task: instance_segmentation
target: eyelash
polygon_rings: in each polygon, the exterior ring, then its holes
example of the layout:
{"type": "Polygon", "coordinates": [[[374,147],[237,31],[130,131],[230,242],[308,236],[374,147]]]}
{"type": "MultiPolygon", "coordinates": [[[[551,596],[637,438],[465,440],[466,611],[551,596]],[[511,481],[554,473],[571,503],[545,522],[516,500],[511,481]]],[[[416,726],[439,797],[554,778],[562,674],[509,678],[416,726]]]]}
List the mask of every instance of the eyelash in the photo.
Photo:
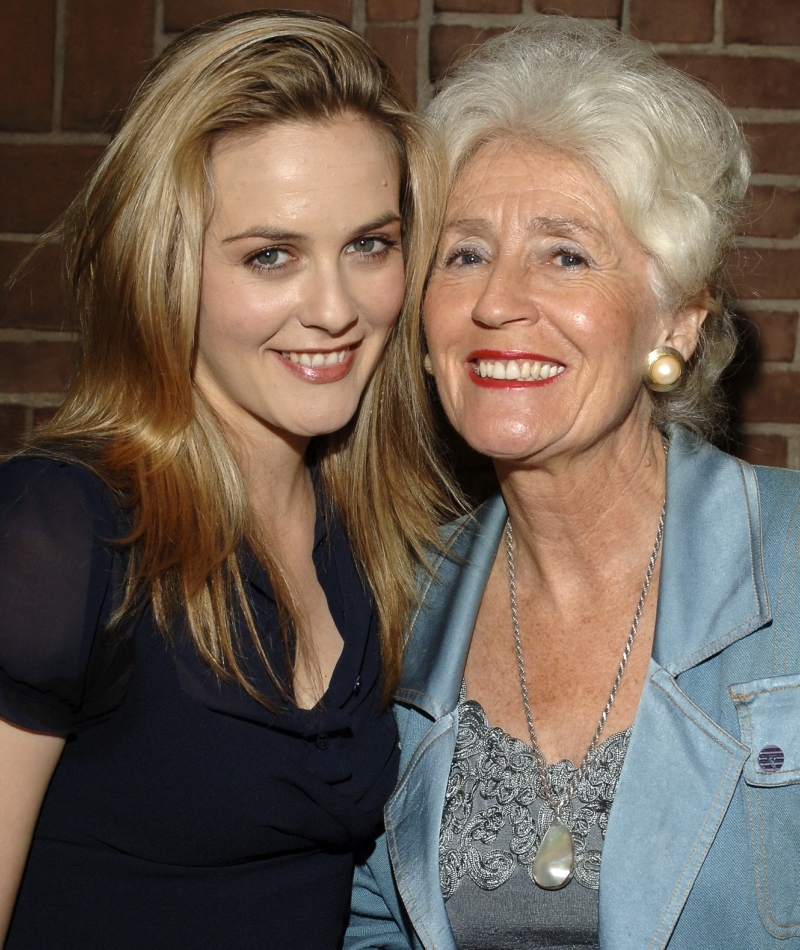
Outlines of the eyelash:
{"type": "Polygon", "coordinates": [[[462,263],[456,266],[467,267],[475,266],[480,262],[485,262],[485,252],[474,246],[460,246],[453,249],[445,258],[444,265],[447,267],[455,265],[459,258],[470,256],[478,259],[469,263],[462,263]]]}
{"type": "Polygon", "coordinates": [[[582,266],[590,266],[590,262],[587,256],[573,247],[563,246],[555,249],[552,255],[552,260],[556,261],[560,258],[565,257],[573,258],[577,263],[566,265],[561,265],[568,269],[576,269],[582,266]]]}
{"type": "MultiPolygon", "coordinates": [[[[485,252],[475,246],[459,246],[452,250],[445,259],[444,266],[449,267],[455,265],[461,267],[470,267],[485,262],[486,257],[485,252]],[[468,263],[464,262],[458,264],[459,258],[472,257],[476,259],[468,263]]],[[[555,261],[563,257],[573,258],[575,263],[567,265],[561,265],[566,269],[576,269],[582,266],[590,266],[590,262],[587,256],[575,248],[567,246],[559,246],[552,251],[550,259],[555,261]]]]}
{"type": "MultiPolygon", "coordinates": [[[[367,261],[382,261],[387,257],[392,249],[398,246],[399,242],[384,236],[372,235],[368,235],[357,238],[347,246],[352,247],[360,242],[375,242],[382,246],[377,250],[368,252],[355,250],[353,252],[359,259],[367,261]]],[[[284,269],[291,262],[287,261],[273,264],[260,264],[257,259],[263,255],[273,252],[291,255],[291,249],[279,246],[273,246],[262,248],[251,254],[245,259],[244,263],[256,272],[273,274],[284,269]]]]}

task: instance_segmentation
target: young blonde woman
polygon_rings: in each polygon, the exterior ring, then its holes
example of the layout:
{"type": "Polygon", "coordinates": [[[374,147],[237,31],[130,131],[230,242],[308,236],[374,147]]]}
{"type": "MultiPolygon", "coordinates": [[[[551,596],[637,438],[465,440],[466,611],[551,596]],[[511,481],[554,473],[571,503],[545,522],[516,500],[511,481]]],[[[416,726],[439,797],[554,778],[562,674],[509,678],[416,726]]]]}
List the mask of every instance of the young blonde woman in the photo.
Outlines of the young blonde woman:
{"type": "Polygon", "coordinates": [[[419,357],[417,329],[405,316],[417,307],[438,204],[436,171],[423,130],[396,82],[363,40],[340,25],[310,16],[247,14],[201,26],[176,41],[151,68],[99,167],[58,228],[84,347],[81,369],[60,413],[26,453],[0,468],[0,942],[7,948],[335,948],[342,938],[354,857],[380,830],[382,809],[395,781],[397,745],[393,719],[383,706],[398,677],[400,635],[412,596],[415,558],[434,537],[442,487],[426,443],[427,418],[412,366],[419,357]]]}

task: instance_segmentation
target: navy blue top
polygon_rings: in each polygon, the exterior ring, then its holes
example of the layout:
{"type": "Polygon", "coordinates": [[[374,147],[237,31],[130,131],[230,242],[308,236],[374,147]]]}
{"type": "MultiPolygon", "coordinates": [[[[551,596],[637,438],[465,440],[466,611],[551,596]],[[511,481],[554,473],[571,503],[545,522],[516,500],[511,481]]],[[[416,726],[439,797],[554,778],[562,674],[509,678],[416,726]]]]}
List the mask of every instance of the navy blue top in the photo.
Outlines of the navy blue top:
{"type": "MultiPolygon", "coordinates": [[[[397,768],[396,730],[390,713],[379,713],[380,665],[375,618],[342,530],[333,521],[317,516],[314,554],[317,573],[345,645],[322,703],[311,711],[290,707],[271,714],[236,685],[220,684],[198,658],[179,623],[168,643],[156,628],[149,608],[134,622],[109,630],[108,620],[120,597],[125,568],[125,550],[113,541],[126,531],[126,520],[104,483],[83,467],[45,459],[19,459],[0,467],[0,717],[20,726],[66,736],[67,743],[42,806],[5,950],[144,950],[336,948],[341,942],[349,901],[354,855],[380,831],[383,804],[393,789],[397,768]]],[[[245,551],[242,560],[250,602],[269,657],[283,669],[276,608],[265,572],[245,551]]],[[[259,688],[275,698],[276,692],[251,656],[248,666],[259,688]]]]}

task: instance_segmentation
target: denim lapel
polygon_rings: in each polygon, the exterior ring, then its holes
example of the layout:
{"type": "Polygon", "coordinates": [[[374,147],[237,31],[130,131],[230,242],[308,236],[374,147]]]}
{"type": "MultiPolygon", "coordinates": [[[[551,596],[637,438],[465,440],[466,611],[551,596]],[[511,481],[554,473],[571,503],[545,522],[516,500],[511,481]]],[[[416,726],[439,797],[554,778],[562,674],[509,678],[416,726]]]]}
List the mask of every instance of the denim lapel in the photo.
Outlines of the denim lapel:
{"type": "Polygon", "coordinates": [[[498,495],[488,501],[473,514],[459,521],[445,540],[444,549],[433,561],[433,570],[426,575],[421,590],[421,602],[412,619],[409,630],[400,685],[395,695],[399,702],[413,706],[435,719],[452,711],[457,705],[466,659],[477,614],[506,522],[507,514],[502,498],[498,495]]]}
{"type": "Polygon", "coordinates": [[[703,710],[713,705],[707,695],[688,695],[680,686],[680,674],[703,662],[770,621],[762,559],[757,485],[751,468],[696,440],[683,430],[674,430],[668,462],[667,511],[653,657],[615,799],[604,846],[600,886],[600,946],[617,950],[657,950],[666,946],[736,788],[748,750],[703,710]]]}
{"type": "Polygon", "coordinates": [[[387,844],[399,892],[416,931],[426,950],[456,950],[441,891],[438,857],[439,832],[445,792],[457,733],[457,703],[474,624],[507,517],[501,497],[486,502],[474,515],[461,521],[446,539],[445,550],[434,562],[434,569],[423,584],[421,605],[411,623],[402,678],[396,696],[401,749],[414,753],[410,761],[402,751],[399,783],[385,810],[387,844]]]}

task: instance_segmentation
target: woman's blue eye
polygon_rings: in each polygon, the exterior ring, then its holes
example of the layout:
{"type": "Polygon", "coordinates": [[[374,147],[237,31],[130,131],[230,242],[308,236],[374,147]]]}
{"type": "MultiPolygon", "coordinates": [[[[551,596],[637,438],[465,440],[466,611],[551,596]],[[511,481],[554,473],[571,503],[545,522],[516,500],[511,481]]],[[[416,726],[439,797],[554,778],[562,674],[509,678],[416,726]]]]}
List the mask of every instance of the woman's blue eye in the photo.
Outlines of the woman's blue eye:
{"type": "Polygon", "coordinates": [[[451,254],[446,261],[446,264],[455,264],[459,266],[473,266],[483,263],[483,259],[480,254],[475,251],[469,250],[460,250],[451,254]]]}
{"type": "Polygon", "coordinates": [[[251,260],[258,265],[265,267],[274,267],[280,263],[280,256],[283,252],[278,248],[270,248],[258,252],[251,260]]]}
{"type": "Polygon", "coordinates": [[[577,267],[585,264],[585,259],[579,255],[569,252],[562,252],[558,254],[556,259],[562,267],[577,267]]]}

